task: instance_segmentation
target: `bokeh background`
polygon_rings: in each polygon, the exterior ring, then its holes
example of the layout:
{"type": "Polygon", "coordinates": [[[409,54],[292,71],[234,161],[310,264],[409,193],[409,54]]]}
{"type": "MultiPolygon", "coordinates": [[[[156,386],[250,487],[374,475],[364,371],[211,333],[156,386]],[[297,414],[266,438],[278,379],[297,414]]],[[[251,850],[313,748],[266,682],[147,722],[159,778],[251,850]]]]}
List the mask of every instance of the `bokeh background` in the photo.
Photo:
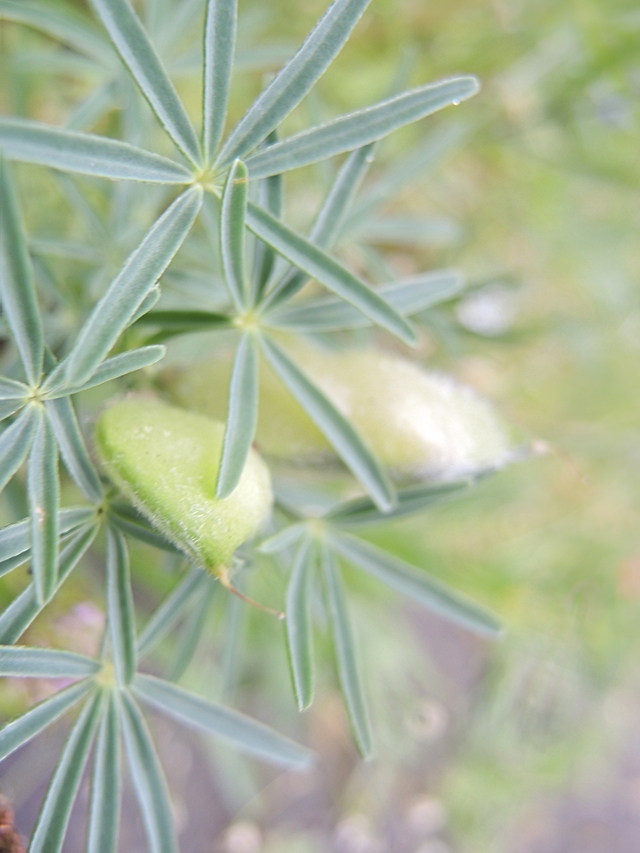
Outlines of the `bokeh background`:
{"type": "MultiPolygon", "coordinates": [[[[312,744],[322,758],[317,772],[304,776],[277,773],[157,721],[156,730],[169,773],[185,853],[385,853],[640,853],[640,98],[640,10],[629,0],[374,0],[343,53],[288,122],[292,129],[371,103],[393,89],[463,72],[477,73],[484,87],[474,100],[396,134],[380,148],[367,186],[373,188],[388,163],[423,162],[344,256],[358,269],[377,264],[399,275],[450,265],[464,271],[469,285],[462,298],[424,316],[419,357],[424,363],[453,374],[489,398],[538,454],[508,468],[459,501],[371,533],[371,538],[491,607],[505,621],[505,636],[498,644],[485,643],[350,573],[351,598],[376,735],[376,759],[362,765],[353,748],[322,630],[317,639],[319,661],[317,701],[302,719],[294,712],[280,627],[259,613],[221,610],[207,627],[182,683],[226,699],[312,744]],[[241,621],[232,644],[233,619],[241,621]]],[[[57,123],[67,120],[97,82],[56,42],[16,25],[2,24],[1,110],[57,123]]],[[[232,112],[237,119],[264,81],[264,68],[274,67],[298,44],[326,5],[324,0],[243,0],[243,39],[267,51],[236,76],[232,112]]],[[[75,574],[47,617],[30,631],[29,642],[92,648],[103,621],[98,562],[75,574]]],[[[65,726],[22,751],[0,770],[0,789],[14,800],[20,831],[30,831],[65,726]]],[[[20,168],[18,173],[30,231],[45,235],[71,217],[46,171],[20,168]]],[[[310,221],[332,167],[300,170],[288,177],[289,222],[310,221]]],[[[64,336],[82,302],[82,261],[47,257],[42,267],[68,290],[68,310],[51,320],[64,336]]],[[[160,567],[141,546],[137,560],[136,601],[149,610],[173,584],[172,566],[160,567]]],[[[0,714],[7,718],[48,688],[9,682],[0,689],[0,714]]],[[[121,850],[141,847],[138,813],[126,804],[121,850]]],[[[186,68],[175,79],[196,112],[199,83],[186,68]]],[[[20,516],[20,483],[1,499],[5,521],[20,516]]],[[[81,851],[84,826],[78,807],[65,851],[81,851]]],[[[25,582],[11,575],[0,580],[0,598],[7,604],[25,582]]],[[[87,399],[88,413],[102,401],[87,399]]],[[[91,129],[110,132],[105,121],[91,129]]],[[[275,576],[265,570],[265,589],[275,576]]]]}

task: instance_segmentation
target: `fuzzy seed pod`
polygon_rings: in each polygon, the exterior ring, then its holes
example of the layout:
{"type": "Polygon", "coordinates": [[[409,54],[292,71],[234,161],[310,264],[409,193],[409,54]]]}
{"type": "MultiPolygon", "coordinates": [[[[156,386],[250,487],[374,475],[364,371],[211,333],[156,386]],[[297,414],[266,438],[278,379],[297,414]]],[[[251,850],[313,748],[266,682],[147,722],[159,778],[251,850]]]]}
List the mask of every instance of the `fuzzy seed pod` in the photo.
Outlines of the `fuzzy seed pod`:
{"type": "Polygon", "coordinates": [[[96,426],[96,444],[100,458],[109,476],[131,502],[169,539],[203,566],[218,575],[228,568],[236,548],[255,534],[269,515],[273,501],[269,471],[258,454],[251,450],[238,486],[227,498],[221,500],[214,497],[225,429],[224,423],[148,398],[128,398],[105,409],[96,426]]]}
{"type": "MultiPolygon", "coordinates": [[[[449,478],[504,464],[511,456],[510,438],[506,428],[491,406],[474,391],[446,375],[426,370],[407,359],[371,348],[351,349],[339,352],[298,344],[288,349],[296,363],[354,425],[378,457],[397,479],[449,478]]],[[[255,441],[262,454],[275,460],[304,464],[324,464],[336,456],[322,434],[270,370],[263,363],[260,378],[259,423],[255,441]]],[[[219,416],[225,409],[231,361],[223,356],[210,365],[197,364],[168,376],[169,392],[180,405],[213,416],[219,416]]]]}

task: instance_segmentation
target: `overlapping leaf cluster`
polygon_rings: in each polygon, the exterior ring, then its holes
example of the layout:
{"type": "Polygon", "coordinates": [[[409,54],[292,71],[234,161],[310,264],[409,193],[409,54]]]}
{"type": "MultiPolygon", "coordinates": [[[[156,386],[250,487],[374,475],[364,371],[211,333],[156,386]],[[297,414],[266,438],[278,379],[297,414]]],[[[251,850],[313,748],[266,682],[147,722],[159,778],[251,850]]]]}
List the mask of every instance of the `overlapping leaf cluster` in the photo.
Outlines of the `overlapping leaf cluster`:
{"type": "Polygon", "coordinates": [[[30,845],[30,851],[60,851],[74,798],[94,739],[93,780],[87,850],[105,853],[116,848],[122,741],[140,803],[151,851],[177,850],[164,777],[137,702],[149,704],[186,724],[222,736],[251,753],[290,765],[305,764],[308,752],[258,723],[174,686],[195,648],[217,584],[201,567],[193,566],[136,637],[127,542],[129,535],[168,551],[174,547],[109,490],[95,468],[78,423],[75,394],[162,360],[165,339],[204,330],[231,332],[237,339],[217,497],[227,497],[237,484],[257,428],[258,360],[263,358],[323,432],[369,497],[332,507],[321,517],[307,518],[280,495],[280,531],[257,547],[275,556],[290,573],[286,604],[288,641],[295,694],[301,709],[312,699],[312,632],[309,602],[317,567],[321,572],[341,685],[359,749],[369,755],[371,740],[339,563],[346,560],[400,591],[481,633],[497,633],[494,619],[419,571],[353,535],[354,528],[426,509],[430,502],[468,490],[471,482],[414,486],[397,491],[385,470],[350,423],[279,345],[279,334],[340,332],[377,326],[411,345],[417,340],[410,317],[459,292],[460,278],[448,270],[371,287],[330,253],[338,241],[356,230],[395,187],[432,156],[443,138],[422,149],[357,203],[353,201],[370,163],[375,142],[396,129],[475,94],[478,82],[472,77],[453,78],[394,95],[381,103],[281,139],[277,128],[309,92],[347,40],[370,0],[335,0],[296,53],[274,77],[224,139],[231,74],[242,58],[235,50],[238,21],[235,0],[178,3],[169,21],[160,12],[166,4],[147,3],[147,30],[127,0],[91,0],[100,25],[55,2],[0,0],[0,17],[37,28],[69,47],[57,60],[79,73],[91,71],[101,81],[61,129],[23,118],[0,117],[0,285],[4,320],[16,348],[0,387],[0,412],[10,423],[0,435],[0,481],[4,487],[26,461],[30,517],[0,530],[0,575],[29,562],[33,580],[0,616],[0,674],[77,680],[0,731],[0,758],[9,754],[78,703],[83,703],[55,770],[30,845]],[[108,620],[100,659],[15,645],[91,547],[101,527],[106,531],[106,593],[108,620]],[[27,238],[9,164],[13,160],[55,169],[60,188],[86,226],[86,243],[27,238]],[[49,252],[87,262],[86,292],[100,294],[65,341],[49,333],[36,291],[33,262],[49,252]],[[347,153],[306,237],[283,221],[283,172],[347,153]],[[199,13],[204,17],[202,130],[197,133],[171,79],[200,60],[196,49],[177,54],[171,46],[199,13]],[[167,680],[137,673],[137,659],[148,655],[186,612],[192,612],[191,627],[167,680]],[[176,160],[149,150],[129,104],[139,105],[140,92],[176,149],[176,160]],[[115,181],[106,218],[95,210],[81,184],[61,173],[115,181]],[[88,505],[60,508],[59,456],[88,505]],[[187,285],[189,307],[156,306],[162,281],[187,285]],[[122,139],[83,132],[123,104],[122,139]],[[109,245],[130,253],[115,278],[107,278],[109,245]],[[318,297],[299,293],[311,278],[330,293],[318,297]],[[137,213],[143,208],[153,221],[145,234],[139,235],[137,213]]]}

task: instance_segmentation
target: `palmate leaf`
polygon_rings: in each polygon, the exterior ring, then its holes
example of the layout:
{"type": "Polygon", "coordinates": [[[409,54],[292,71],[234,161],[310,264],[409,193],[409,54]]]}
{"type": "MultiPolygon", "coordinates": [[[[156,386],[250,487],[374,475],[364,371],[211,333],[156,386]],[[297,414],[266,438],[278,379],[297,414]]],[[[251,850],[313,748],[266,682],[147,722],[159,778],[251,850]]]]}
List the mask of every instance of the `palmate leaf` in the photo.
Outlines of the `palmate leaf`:
{"type": "Polygon", "coordinates": [[[235,128],[225,143],[219,155],[217,163],[221,168],[242,157],[262,142],[300,102],[324,72],[350,36],[351,32],[367,6],[370,0],[335,0],[311,32],[300,49],[259,96],[235,128]]]}
{"type": "Polygon", "coordinates": [[[501,627],[497,620],[487,611],[418,569],[362,540],[346,533],[332,532],[330,539],[330,545],[341,557],[400,592],[437,613],[482,636],[497,637],[501,632],[501,627]]]}
{"type": "Polygon", "coordinates": [[[286,630],[288,650],[295,696],[300,712],[310,706],[313,696],[313,664],[312,631],[310,612],[310,585],[316,557],[315,549],[310,539],[306,537],[300,541],[295,557],[286,597],[286,630]]]}
{"type": "Polygon", "coordinates": [[[479,84],[476,78],[467,76],[442,81],[409,91],[376,105],[347,115],[321,126],[309,129],[245,158],[250,179],[262,178],[323,160],[340,153],[353,150],[382,138],[398,128],[427,116],[444,107],[464,101],[479,91],[479,84]]]}
{"type": "Polygon", "coordinates": [[[178,853],[177,841],[171,813],[171,805],[164,775],[143,717],[137,705],[126,691],[119,696],[119,714],[127,758],[142,815],[151,853],[178,853]]]}
{"type": "Polygon", "coordinates": [[[85,766],[104,703],[103,695],[98,693],[87,701],[71,731],[64,746],[50,783],[33,832],[29,847],[29,853],[60,853],[63,843],[72,807],[79,787],[85,766]]]}
{"type": "MultiPolygon", "coordinates": [[[[294,329],[298,331],[313,332],[335,331],[365,328],[371,325],[371,320],[352,306],[341,300],[330,297],[323,297],[305,300],[296,304],[288,305],[269,311],[265,316],[265,321],[270,327],[294,329]]],[[[411,316],[452,298],[460,293],[463,288],[463,280],[460,274],[454,271],[443,270],[415,276],[380,287],[377,292],[400,313],[406,316],[411,316]]]]}
{"type": "Polygon", "coordinates": [[[226,116],[236,39],[237,19],[237,0],[208,0],[206,10],[204,45],[203,123],[203,148],[205,165],[210,165],[214,160],[223,131],[226,116]]]}
{"type": "Polygon", "coordinates": [[[13,423],[0,435],[0,492],[20,466],[26,457],[35,435],[38,423],[38,414],[34,406],[28,406],[20,414],[13,423]]]}
{"type": "Polygon", "coordinates": [[[66,380],[69,386],[81,385],[89,380],[123,331],[128,325],[143,299],[154,286],[172,259],[190,230],[202,203],[202,190],[198,186],[180,195],[154,224],[138,248],[130,255],[123,268],[94,309],[66,360],[66,380]]]}
{"type": "Polygon", "coordinates": [[[346,598],[339,569],[329,548],[323,543],[321,554],[321,561],[325,584],[327,605],[330,618],[331,631],[336,659],[339,680],[354,737],[361,755],[368,759],[372,753],[372,738],[357,658],[355,643],[347,609],[346,598]]]}
{"type": "Polygon", "coordinates": [[[92,5],[107,30],[116,49],[165,130],[177,146],[194,165],[199,164],[201,157],[199,142],[181,101],[142,25],[128,0],[91,0],[92,5]]]}
{"type": "Polygon", "coordinates": [[[223,270],[226,283],[238,313],[248,306],[248,297],[244,266],[245,242],[245,223],[247,207],[247,169],[240,160],[236,160],[228,174],[222,197],[220,220],[220,244],[223,270]]]}
{"type": "Polygon", "coordinates": [[[92,780],[86,853],[116,853],[120,808],[120,792],[121,784],[120,765],[119,724],[115,696],[111,695],[107,699],[107,705],[101,720],[96,741],[92,780]]]}
{"type": "Polygon", "coordinates": [[[356,307],[376,324],[385,328],[410,346],[416,345],[416,337],[412,326],[379,295],[334,259],[308,240],[294,232],[263,209],[249,202],[247,213],[247,225],[259,238],[271,246],[278,253],[340,297],[356,307]]]}
{"type": "Polygon", "coordinates": [[[261,343],[263,351],[272,368],[302,407],[321,430],[346,464],[363,485],[381,511],[388,511],[393,506],[395,497],[393,488],[383,468],[349,421],[337,410],[331,401],[314,385],[310,381],[287,355],[274,343],[263,337],[261,343]]]}
{"type": "MultiPolygon", "coordinates": [[[[30,584],[9,606],[0,616],[0,643],[5,644],[15,643],[42,610],[42,606],[38,602],[34,586],[30,584]]],[[[62,549],[59,556],[58,579],[57,590],[92,544],[98,531],[98,525],[92,525],[77,532],[62,549]]]]}
{"type": "Polygon", "coordinates": [[[132,688],[136,696],[183,723],[197,729],[220,737],[228,741],[242,751],[276,763],[294,767],[307,767],[311,761],[313,755],[306,749],[264,725],[240,713],[204,699],[158,678],[137,674],[132,688]]]}
{"type": "Polygon", "coordinates": [[[0,147],[8,159],[51,167],[56,169],[115,180],[139,181],[166,184],[189,184],[193,179],[193,174],[184,167],[165,157],[145,151],[130,144],[105,137],[60,129],[25,119],[2,117],[0,121],[0,147]]]}
{"type": "Polygon", "coordinates": [[[35,2],[35,0],[0,0],[0,18],[30,26],[47,34],[91,58],[97,60],[107,66],[115,66],[116,58],[109,44],[92,24],[73,7],[59,3],[35,2]]]}
{"type": "Polygon", "coordinates": [[[119,531],[110,527],[107,531],[107,604],[109,628],[114,665],[118,684],[121,688],[130,684],[135,674],[136,660],[136,645],[133,601],[131,589],[128,551],[125,539],[119,531]]]}
{"type": "Polygon", "coordinates": [[[235,357],[230,384],[227,420],[216,487],[216,497],[222,499],[227,498],[239,483],[255,434],[258,411],[258,346],[254,335],[246,332],[241,338],[235,357]]]}
{"type": "Polygon", "coordinates": [[[171,631],[184,615],[188,607],[197,593],[201,593],[211,578],[206,571],[198,567],[192,567],[182,580],[163,601],[148,621],[144,629],[139,635],[137,646],[139,656],[146,655],[171,631]]]}
{"type": "Polygon", "coordinates": [[[68,687],[58,692],[31,708],[26,712],[3,727],[0,731],[0,761],[5,758],[47,728],[85,697],[94,687],[93,680],[84,680],[68,687]]]}
{"type": "Polygon", "coordinates": [[[32,567],[36,597],[41,606],[47,602],[54,593],[57,582],[59,481],[58,474],[58,454],[54,432],[49,420],[44,413],[40,412],[28,464],[28,494],[31,517],[31,535],[32,567]]]}
{"type": "Polygon", "coordinates": [[[33,385],[39,384],[44,360],[44,341],[41,321],[37,305],[35,289],[24,230],[21,220],[19,208],[8,165],[0,149],[0,291],[4,313],[12,332],[29,382],[33,385]]]}

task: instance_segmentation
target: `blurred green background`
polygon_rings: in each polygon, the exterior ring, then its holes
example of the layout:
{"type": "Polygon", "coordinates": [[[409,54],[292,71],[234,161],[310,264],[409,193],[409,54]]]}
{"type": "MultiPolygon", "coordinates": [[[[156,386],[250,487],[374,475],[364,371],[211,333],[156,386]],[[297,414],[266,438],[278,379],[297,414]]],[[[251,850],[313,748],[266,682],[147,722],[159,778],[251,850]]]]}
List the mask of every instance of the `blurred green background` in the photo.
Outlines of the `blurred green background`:
{"type": "MultiPolygon", "coordinates": [[[[402,79],[412,85],[461,72],[477,73],[484,87],[474,100],[395,135],[380,148],[370,185],[392,159],[400,163],[436,132],[456,142],[405,185],[393,204],[382,211],[388,230],[374,238],[376,257],[399,275],[447,265],[460,268],[470,285],[463,299],[427,315],[419,357],[475,387],[544,453],[512,466],[486,482],[464,500],[371,533],[373,539],[493,608],[505,622],[506,634],[498,645],[485,644],[350,574],[352,601],[378,741],[378,758],[363,766],[355,758],[321,634],[318,700],[302,721],[295,718],[279,627],[259,614],[248,613],[244,641],[232,663],[235,703],[310,741],[323,755],[320,772],[308,780],[268,775],[217,749],[217,772],[197,764],[198,749],[191,743],[193,774],[204,774],[223,805],[204,815],[185,773],[177,777],[174,792],[194,835],[183,850],[237,853],[383,853],[635,853],[640,850],[640,204],[640,10],[633,2],[512,0],[374,0],[350,42],[314,92],[289,119],[291,128],[372,103],[402,79]],[[405,236],[388,231],[394,220],[405,236]]],[[[54,44],[29,30],[3,25],[4,111],[59,123],[91,87],[70,73],[38,73],[18,54],[54,44]]],[[[241,2],[253,43],[297,44],[325,7],[325,0],[241,2]]],[[[34,641],[97,620],[90,574],[77,572],[47,625],[32,629],[34,641]]],[[[188,685],[220,684],[229,615],[216,619],[184,679],[188,685]]],[[[324,170],[307,169],[288,177],[291,222],[309,220],[323,192],[324,170]]],[[[36,190],[26,168],[19,171],[30,228],[46,230],[58,203],[54,187],[36,190]]],[[[262,72],[246,71],[235,80],[234,120],[262,85],[262,72]]],[[[148,568],[137,575],[139,601],[156,601],[173,580],[148,568]]],[[[27,784],[12,766],[0,785],[27,801],[27,784]]],[[[2,694],[6,714],[17,709],[24,698],[16,686],[2,694]]],[[[181,77],[180,90],[197,109],[198,81],[181,77]]],[[[10,601],[20,583],[9,576],[0,589],[4,601],[10,601]]],[[[346,254],[353,266],[365,266],[361,247],[346,254]]],[[[167,757],[172,751],[189,748],[167,733],[167,757]]],[[[264,585],[275,580],[266,568],[264,585]]]]}

